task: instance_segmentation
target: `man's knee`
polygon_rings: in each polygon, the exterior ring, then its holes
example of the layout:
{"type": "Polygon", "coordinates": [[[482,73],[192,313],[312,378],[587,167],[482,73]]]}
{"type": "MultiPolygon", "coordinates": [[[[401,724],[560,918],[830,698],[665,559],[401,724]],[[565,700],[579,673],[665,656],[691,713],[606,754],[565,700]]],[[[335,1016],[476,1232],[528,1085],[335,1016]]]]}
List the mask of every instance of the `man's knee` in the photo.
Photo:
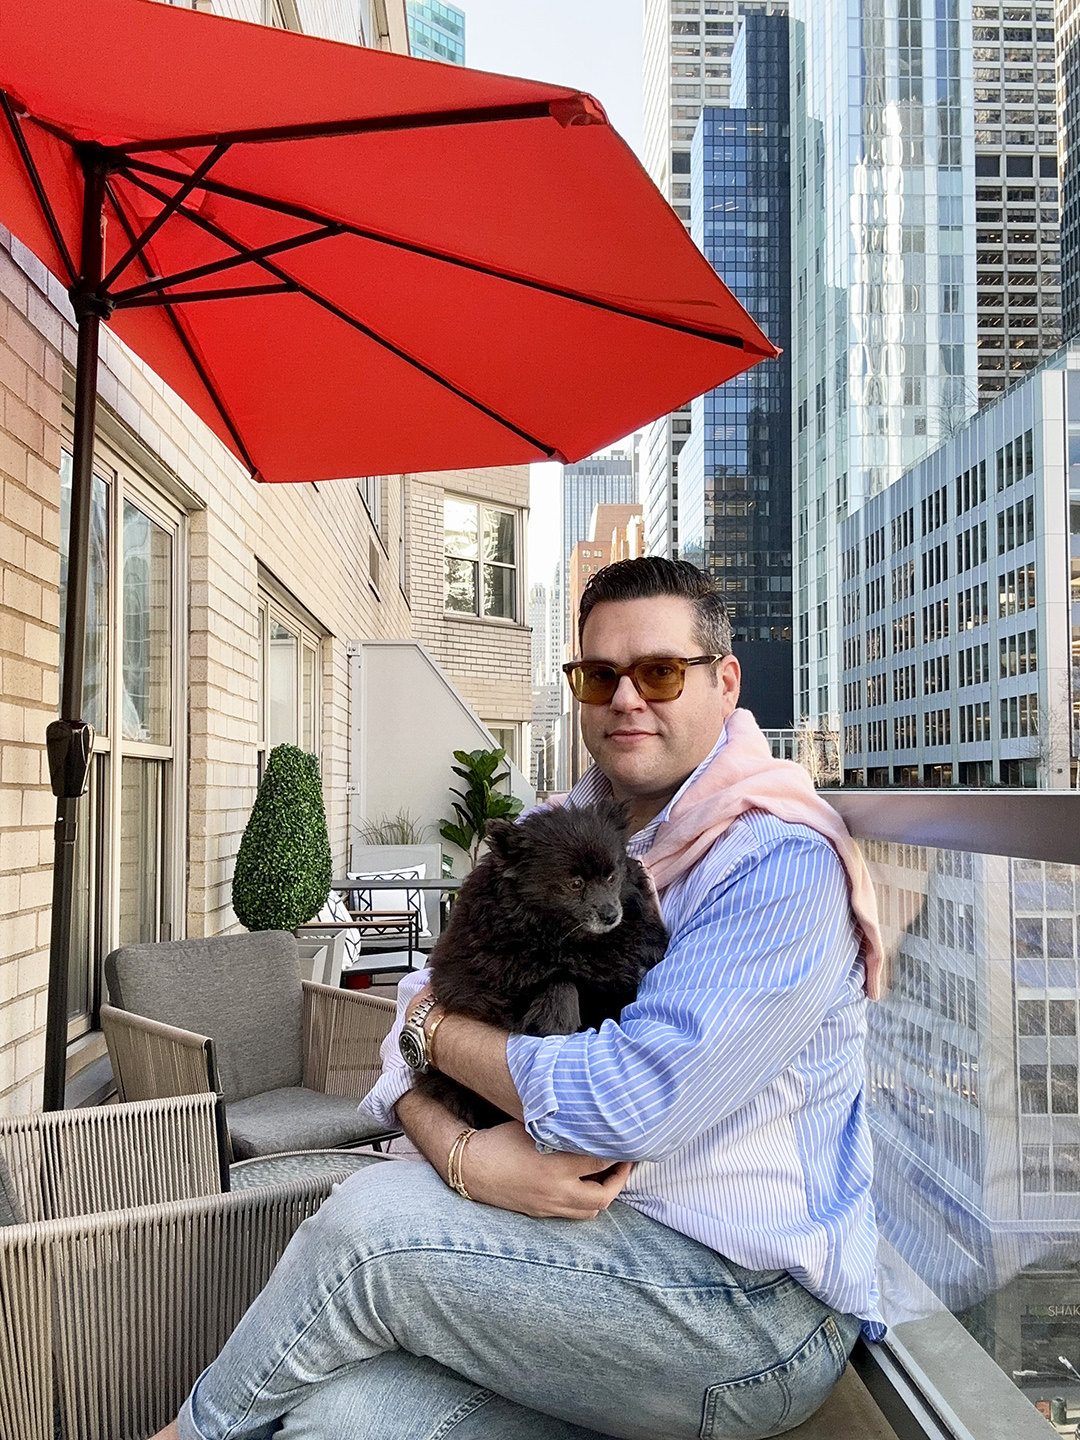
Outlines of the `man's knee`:
{"type": "Polygon", "coordinates": [[[338,1186],[319,1210],[305,1225],[311,1242],[333,1254],[378,1254],[430,1242],[445,1231],[452,1234],[461,1225],[460,1209],[464,1203],[449,1191],[427,1163],[402,1161],[369,1166],[338,1186]]]}

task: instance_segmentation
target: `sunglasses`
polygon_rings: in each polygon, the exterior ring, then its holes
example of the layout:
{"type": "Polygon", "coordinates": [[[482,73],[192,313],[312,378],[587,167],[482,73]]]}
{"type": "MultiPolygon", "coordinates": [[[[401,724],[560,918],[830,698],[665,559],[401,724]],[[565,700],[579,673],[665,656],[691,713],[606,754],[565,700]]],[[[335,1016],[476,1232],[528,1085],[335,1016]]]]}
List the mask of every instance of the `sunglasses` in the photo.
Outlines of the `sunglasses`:
{"type": "Polygon", "coordinates": [[[606,704],[613,698],[622,677],[629,676],[640,697],[647,701],[670,701],[678,698],[683,691],[687,667],[705,664],[713,664],[725,657],[712,653],[691,658],[675,657],[659,657],[644,659],[622,668],[603,661],[572,661],[562,667],[575,697],[583,704],[606,704]]]}

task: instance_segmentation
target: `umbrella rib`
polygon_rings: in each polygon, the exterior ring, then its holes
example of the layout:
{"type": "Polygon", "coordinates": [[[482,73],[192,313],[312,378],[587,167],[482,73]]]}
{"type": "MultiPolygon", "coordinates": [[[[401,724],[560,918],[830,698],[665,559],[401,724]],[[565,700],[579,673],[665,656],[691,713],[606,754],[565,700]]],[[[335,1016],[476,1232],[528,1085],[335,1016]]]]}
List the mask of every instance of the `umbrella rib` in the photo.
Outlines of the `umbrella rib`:
{"type": "MultiPolygon", "coordinates": [[[[392,238],[380,232],[340,221],[310,208],[277,201],[220,181],[207,180],[202,187],[212,193],[316,224],[338,224],[342,232],[522,287],[665,329],[742,350],[753,349],[741,337],[718,333],[703,327],[651,315],[565,287],[506,272],[478,261],[451,255],[417,243],[392,238]]],[[[180,175],[168,168],[143,161],[132,161],[120,171],[130,180],[134,181],[133,169],[170,180],[180,180],[180,175]]]]}
{"type": "Polygon", "coordinates": [[[166,306],[197,302],[274,294],[295,293],[299,287],[291,282],[272,285],[233,287],[202,291],[196,291],[174,295],[148,294],[116,303],[114,309],[144,308],[154,306],[166,306]]]}
{"type": "Polygon", "coordinates": [[[17,147],[40,207],[68,274],[70,283],[74,285],[78,279],[78,272],[74,264],[34,159],[11,105],[8,93],[0,89],[0,101],[17,147]]]}
{"type": "MultiPolygon", "coordinates": [[[[176,333],[179,340],[212,402],[229,432],[245,464],[252,475],[258,475],[258,468],[252,459],[243,440],[206,368],[182,326],[171,305],[165,305],[164,310],[176,333]]],[[[137,239],[134,228],[130,223],[111,184],[106,180],[106,189],[116,214],[131,243],[137,239]]],[[[145,256],[139,255],[140,262],[149,277],[150,271],[145,256]]]]}
{"type": "Polygon", "coordinates": [[[157,278],[115,293],[111,298],[115,307],[124,307],[130,304],[138,297],[162,290],[168,287],[219,274],[228,269],[235,268],[260,258],[292,249],[341,233],[341,227],[337,225],[326,225],[315,231],[237,254],[224,259],[168,276],[157,278]]]}
{"type": "Polygon", "coordinates": [[[115,153],[127,155],[224,143],[262,143],[410,130],[552,117],[551,100],[513,104],[362,118],[220,132],[207,135],[192,135],[114,146],[115,153]]]}
{"type": "MultiPolygon", "coordinates": [[[[470,405],[548,456],[553,457],[559,453],[557,449],[541,441],[495,410],[457,386],[454,382],[392,342],[334,303],[268,260],[264,258],[253,261],[278,279],[295,285],[298,292],[364,335],[470,405]]],[[[217,238],[239,250],[247,249],[218,224],[182,206],[179,213],[217,238]]],[[[159,197],[160,193],[155,187],[133,175],[128,175],[129,181],[159,197]]]]}
{"type": "Polygon", "coordinates": [[[107,292],[111,284],[118,278],[137,256],[141,255],[150,239],[167,221],[210,170],[227,152],[230,147],[228,143],[223,142],[218,144],[183,182],[177,192],[167,200],[159,212],[136,239],[132,240],[127,251],[102,280],[102,291],[107,292]]]}

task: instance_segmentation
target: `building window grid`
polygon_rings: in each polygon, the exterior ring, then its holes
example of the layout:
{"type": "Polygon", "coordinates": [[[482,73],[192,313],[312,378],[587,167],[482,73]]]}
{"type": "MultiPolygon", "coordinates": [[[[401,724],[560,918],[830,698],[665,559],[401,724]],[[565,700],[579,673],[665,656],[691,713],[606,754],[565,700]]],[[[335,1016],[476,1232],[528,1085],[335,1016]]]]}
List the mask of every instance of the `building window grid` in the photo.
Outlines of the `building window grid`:
{"type": "Polygon", "coordinates": [[[1029,495],[1023,499],[999,512],[997,518],[997,554],[1001,555],[1035,540],[1035,507],[1033,495],[1029,495]]]}
{"type": "Polygon", "coordinates": [[[998,581],[998,617],[1004,618],[1034,607],[1036,603],[1036,570],[1034,563],[1000,574],[998,581]]]}
{"type": "Polygon", "coordinates": [[[1002,740],[1038,737],[1040,732],[1038,694],[1032,693],[1018,696],[1002,697],[1000,701],[1000,731],[1002,740]]]}
{"type": "Polygon", "coordinates": [[[958,651],[957,659],[958,687],[969,687],[989,681],[990,677],[989,664],[989,649],[988,642],[958,651]]]}

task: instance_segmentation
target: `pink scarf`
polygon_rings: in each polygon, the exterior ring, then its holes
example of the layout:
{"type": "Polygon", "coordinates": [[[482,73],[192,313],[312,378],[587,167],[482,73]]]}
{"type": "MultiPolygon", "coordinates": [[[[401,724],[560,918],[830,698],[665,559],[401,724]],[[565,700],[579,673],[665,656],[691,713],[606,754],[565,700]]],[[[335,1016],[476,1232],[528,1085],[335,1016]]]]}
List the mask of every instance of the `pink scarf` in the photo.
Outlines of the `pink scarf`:
{"type": "Polygon", "coordinates": [[[740,814],[757,808],[788,822],[805,825],[821,833],[833,846],[846,870],[852,911],[862,935],[862,951],[866,968],[866,991],[870,999],[879,999],[883,989],[884,955],[874,890],[863,858],[838,814],[818,796],[808,772],[795,762],[773,758],[767,740],[749,711],[738,708],[726,721],[726,741],[706,769],[674,805],[669,820],[660,826],[645,863],[659,892],[693,868],[740,814]]]}

